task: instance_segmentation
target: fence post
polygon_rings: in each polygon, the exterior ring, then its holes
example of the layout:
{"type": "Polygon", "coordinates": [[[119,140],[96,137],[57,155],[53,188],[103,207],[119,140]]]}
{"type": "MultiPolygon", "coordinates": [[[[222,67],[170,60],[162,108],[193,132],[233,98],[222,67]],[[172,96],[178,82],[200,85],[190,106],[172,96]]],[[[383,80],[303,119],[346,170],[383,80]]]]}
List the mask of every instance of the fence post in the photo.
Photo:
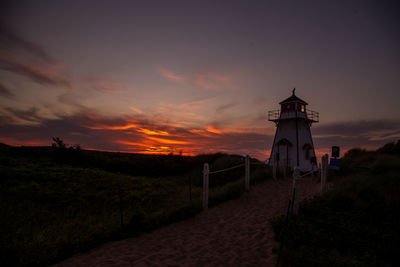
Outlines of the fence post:
{"type": "Polygon", "coordinates": [[[246,191],[249,191],[250,183],[250,159],[249,155],[246,155],[245,160],[245,185],[246,191]]]}
{"type": "Polygon", "coordinates": [[[209,181],[209,167],[208,163],[204,163],[203,170],[203,210],[206,210],[208,207],[208,199],[209,181]]]}
{"type": "Polygon", "coordinates": [[[292,213],[296,215],[297,215],[298,211],[298,204],[298,185],[300,178],[300,169],[297,167],[294,168],[293,177],[293,185],[292,204],[292,213]]]}
{"type": "Polygon", "coordinates": [[[189,197],[190,203],[192,206],[192,178],[193,177],[189,176],[189,197]]]}
{"type": "Polygon", "coordinates": [[[122,195],[122,191],[121,186],[122,185],[118,184],[118,188],[119,202],[120,219],[120,223],[121,229],[122,231],[124,227],[123,216],[123,212],[122,195]]]}
{"type": "Polygon", "coordinates": [[[322,156],[321,163],[321,193],[325,193],[326,191],[327,171],[328,173],[328,154],[324,154],[326,155],[322,156]]]}

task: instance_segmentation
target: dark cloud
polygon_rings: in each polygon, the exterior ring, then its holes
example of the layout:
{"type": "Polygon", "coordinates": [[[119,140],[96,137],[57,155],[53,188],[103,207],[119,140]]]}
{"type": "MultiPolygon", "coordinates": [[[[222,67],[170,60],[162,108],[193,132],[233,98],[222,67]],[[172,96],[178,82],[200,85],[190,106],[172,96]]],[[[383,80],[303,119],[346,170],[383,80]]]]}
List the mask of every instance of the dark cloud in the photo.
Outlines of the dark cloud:
{"type": "Polygon", "coordinates": [[[394,131],[400,132],[400,121],[386,120],[359,120],[361,121],[341,122],[334,123],[328,124],[316,125],[313,131],[314,134],[323,135],[325,134],[332,135],[332,134],[340,136],[357,136],[369,134],[375,132],[382,132],[396,130],[394,131]]]}
{"type": "Polygon", "coordinates": [[[39,66],[35,66],[28,64],[22,63],[6,58],[0,58],[0,68],[8,71],[13,72],[26,77],[40,84],[47,85],[58,85],[70,88],[71,84],[67,79],[60,77],[57,73],[39,66]]]}
{"type": "Polygon", "coordinates": [[[7,98],[14,99],[15,97],[15,95],[7,88],[2,84],[0,82],[0,96],[2,96],[7,98]]]}
{"type": "Polygon", "coordinates": [[[43,47],[25,39],[12,29],[8,27],[0,21],[0,69],[15,73],[19,75],[27,77],[33,81],[43,85],[61,86],[70,88],[70,81],[59,73],[58,70],[61,65],[47,53],[43,47]]]}
{"type": "Polygon", "coordinates": [[[13,51],[22,51],[32,55],[46,62],[50,63],[54,63],[55,61],[45,50],[42,46],[27,40],[23,38],[15,31],[0,21],[0,48],[1,48],[13,51]]]}
{"type": "Polygon", "coordinates": [[[39,109],[34,107],[27,110],[21,110],[10,107],[6,107],[2,110],[5,111],[8,115],[6,121],[8,121],[12,124],[17,123],[23,121],[29,123],[39,124],[42,120],[41,115],[40,117],[38,113],[39,109]]]}
{"type": "Polygon", "coordinates": [[[400,139],[400,121],[384,120],[373,120],[369,121],[361,120],[360,121],[342,122],[320,125],[312,128],[313,139],[316,147],[322,149],[328,149],[332,146],[337,145],[341,146],[345,150],[356,147],[361,147],[370,149],[374,149],[390,142],[400,139]]]}

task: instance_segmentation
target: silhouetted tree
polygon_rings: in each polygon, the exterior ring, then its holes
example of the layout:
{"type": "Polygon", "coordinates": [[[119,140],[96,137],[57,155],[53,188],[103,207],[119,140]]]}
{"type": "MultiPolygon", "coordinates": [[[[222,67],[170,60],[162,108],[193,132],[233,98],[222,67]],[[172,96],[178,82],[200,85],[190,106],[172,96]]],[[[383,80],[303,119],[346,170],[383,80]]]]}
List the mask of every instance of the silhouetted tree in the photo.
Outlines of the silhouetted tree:
{"type": "Polygon", "coordinates": [[[60,161],[63,162],[72,163],[76,163],[81,161],[81,147],[79,144],[73,145],[75,146],[70,146],[64,142],[61,138],[57,137],[53,137],[52,140],[53,140],[52,147],[53,153],[55,158],[60,161]]]}
{"type": "Polygon", "coordinates": [[[52,148],[55,149],[65,149],[67,148],[67,144],[65,144],[63,140],[62,140],[58,137],[54,137],[51,139],[55,142],[52,143],[52,148]]]}

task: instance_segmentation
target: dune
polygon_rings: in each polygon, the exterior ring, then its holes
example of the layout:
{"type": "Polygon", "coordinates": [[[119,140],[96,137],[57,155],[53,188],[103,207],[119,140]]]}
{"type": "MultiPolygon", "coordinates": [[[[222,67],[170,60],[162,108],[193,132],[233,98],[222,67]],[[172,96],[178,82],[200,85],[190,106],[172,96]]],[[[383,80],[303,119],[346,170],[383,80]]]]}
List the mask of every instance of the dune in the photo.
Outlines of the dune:
{"type": "MultiPolygon", "coordinates": [[[[244,194],[241,198],[225,202],[193,217],[155,230],[136,237],[114,242],[107,243],[85,253],[78,254],[54,266],[190,266],[241,265],[264,266],[275,266],[277,257],[272,251],[273,247],[277,247],[270,221],[274,218],[285,213],[292,189],[292,179],[288,178],[276,181],[271,179],[252,187],[250,191],[244,194]]],[[[300,180],[299,191],[300,199],[311,197],[319,192],[320,184],[316,183],[314,178],[307,177],[300,180]]]]}

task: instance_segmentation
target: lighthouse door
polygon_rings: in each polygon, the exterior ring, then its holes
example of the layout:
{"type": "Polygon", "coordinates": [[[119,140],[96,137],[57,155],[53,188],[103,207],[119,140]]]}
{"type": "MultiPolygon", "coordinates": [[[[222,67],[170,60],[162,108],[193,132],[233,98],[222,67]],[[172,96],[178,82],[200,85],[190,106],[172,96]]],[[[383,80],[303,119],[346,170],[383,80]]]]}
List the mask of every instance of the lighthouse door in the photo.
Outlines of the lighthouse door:
{"type": "Polygon", "coordinates": [[[281,157],[280,166],[282,167],[286,167],[286,169],[289,165],[289,145],[286,144],[278,146],[280,147],[279,149],[281,157]]]}
{"type": "Polygon", "coordinates": [[[290,161],[289,150],[292,145],[285,137],[284,139],[282,139],[277,143],[279,156],[279,160],[278,163],[279,167],[283,167],[286,168],[290,166],[290,161]]]}

